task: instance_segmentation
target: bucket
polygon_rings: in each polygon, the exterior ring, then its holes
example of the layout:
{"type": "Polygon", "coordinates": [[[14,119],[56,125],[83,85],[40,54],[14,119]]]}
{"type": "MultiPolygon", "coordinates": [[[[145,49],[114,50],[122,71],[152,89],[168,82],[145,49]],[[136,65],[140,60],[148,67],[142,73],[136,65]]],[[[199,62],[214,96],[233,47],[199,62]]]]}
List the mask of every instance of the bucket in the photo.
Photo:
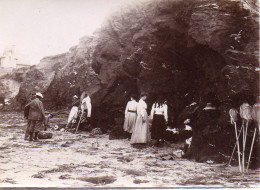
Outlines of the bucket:
{"type": "Polygon", "coordinates": [[[182,157],[183,153],[183,151],[182,150],[178,150],[174,152],[173,153],[173,154],[180,158],[182,157]]]}

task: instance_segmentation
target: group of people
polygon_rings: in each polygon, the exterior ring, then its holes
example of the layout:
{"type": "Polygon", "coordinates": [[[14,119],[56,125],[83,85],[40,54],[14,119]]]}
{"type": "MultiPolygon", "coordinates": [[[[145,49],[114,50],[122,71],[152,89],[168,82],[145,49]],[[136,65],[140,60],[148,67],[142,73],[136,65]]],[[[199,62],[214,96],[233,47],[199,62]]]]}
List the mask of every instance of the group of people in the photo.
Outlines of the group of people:
{"type": "MultiPolygon", "coordinates": [[[[79,100],[79,98],[76,94],[75,96],[74,94],[71,106],[71,110],[68,118],[67,127],[69,127],[69,125],[72,125],[78,122],[81,122],[82,119],[85,114],[85,118],[89,118],[91,117],[91,112],[92,108],[90,96],[88,96],[84,91],[79,100]]],[[[90,119],[86,119],[88,120],[90,119]]]]}
{"type": "MultiPolygon", "coordinates": [[[[168,121],[168,110],[166,102],[160,97],[156,100],[151,109],[150,116],[148,116],[146,100],[147,98],[147,94],[142,94],[140,99],[137,103],[135,95],[132,95],[130,100],[127,104],[125,111],[125,121],[123,126],[124,130],[131,134],[130,144],[141,144],[148,143],[152,139],[156,140],[157,144],[164,141],[164,133],[166,129],[166,124],[168,121]]],[[[42,102],[43,96],[40,92],[34,94],[29,103],[25,107],[24,117],[28,120],[28,124],[25,135],[25,139],[31,141],[37,141],[39,132],[43,130],[46,124],[47,118],[45,114],[44,107],[42,102]]],[[[75,124],[80,122],[82,117],[84,117],[88,120],[91,116],[91,112],[92,108],[90,96],[89,96],[84,92],[79,99],[78,95],[74,95],[72,100],[71,109],[68,117],[67,126],[75,124]]]]}
{"type": "Polygon", "coordinates": [[[152,139],[156,140],[156,145],[164,141],[164,133],[166,129],[166,125],[168,121],[168,108],[166,102],[159,96],[153,105],[151,111],[149,116],[148,116],[146,100],[148,94],[142,93],[139,101],[137,103],[135,95],[131,95],[130,100],[127,104],[125,111],[125,120],[123,128],[125,132],[131,133],[130,144],[143,144],[147,143],[152,139]],[[150,123],[152,123],[151,125],[150,127],[150,123]]]}
{"type": "MultiPolygon", "coordinates": [[[[28,104],[25,105],[24,113],[24,117],[28,120],[27,127],[25,134],[25,140],[33,141],[37,141],[38,139],[38,135],[40,131],[43,131],[47,124],[48,118],[45,113],[44,107],[42,102],[43,96],[41,93],[37,92],[37,93],[32,95],[31,99],[28,104]]],[[[79,99],[78,96],[74,95],[68,120],[68,124],[72,124],[76,123],[77,119],[78,118],[82,119],[83,115],[85,114],[87,118],[91,118],[91,100],[89,96],[84,92],[83,91],[81,98],[82,100],[79,99]]]]}

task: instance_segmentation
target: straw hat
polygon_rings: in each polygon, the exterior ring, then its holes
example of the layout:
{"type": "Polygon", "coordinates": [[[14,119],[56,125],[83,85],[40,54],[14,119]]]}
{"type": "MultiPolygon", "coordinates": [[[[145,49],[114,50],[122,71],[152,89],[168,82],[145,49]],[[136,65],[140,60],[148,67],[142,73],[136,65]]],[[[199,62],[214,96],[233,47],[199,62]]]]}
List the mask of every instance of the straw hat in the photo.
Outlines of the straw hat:
{"type": "Polygon", "coordinates": [[[213,103],[207,103],[204,109],[202,110],[208,110],[217,109],[211,104],[213,103]]]}
{"type": "Polygon", "coordinates": [[[39,97],[43,98],[43,95],[39,92],[38,91],[35,95],[39,97]]]}

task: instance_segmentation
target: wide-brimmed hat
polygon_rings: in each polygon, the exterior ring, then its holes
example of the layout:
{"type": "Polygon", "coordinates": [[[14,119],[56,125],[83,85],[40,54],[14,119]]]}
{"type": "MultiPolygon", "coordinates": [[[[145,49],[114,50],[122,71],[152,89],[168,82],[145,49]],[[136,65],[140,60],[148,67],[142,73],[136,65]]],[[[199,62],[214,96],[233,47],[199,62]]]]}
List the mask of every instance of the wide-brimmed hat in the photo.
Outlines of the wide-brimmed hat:
{"type": "Polygon", "coordinates": [[[212,103],[207,103],[204,109],[204,110],[215,109],[217,108],[213,106],[212,103]]]}
{"type": "Polygon", "coordinates": [[[35,95],[39,97],[43,98],[43,95],[39,92],[38,91],[35,95]]]}

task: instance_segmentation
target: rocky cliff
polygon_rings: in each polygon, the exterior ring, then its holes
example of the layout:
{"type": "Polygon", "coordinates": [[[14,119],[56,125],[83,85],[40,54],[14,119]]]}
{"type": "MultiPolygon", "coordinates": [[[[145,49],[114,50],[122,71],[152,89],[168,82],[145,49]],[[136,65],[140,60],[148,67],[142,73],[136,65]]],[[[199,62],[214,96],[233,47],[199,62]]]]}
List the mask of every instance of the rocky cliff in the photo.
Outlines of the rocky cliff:
{"type": "MultiPolygon", "coordinates": [[[[130,94],[145,92],[149,94],[148,101],[149,109],[155,98],[159,95],[163,95],[167,101],[169,108],[170,126],[182,128],[184,119],[191,118],[193,130],[210,134],[213,138],[206,142],[216,147],[215,153],[221,150],[230,151],[230,147],[235,143],[233,128],[229,123],[228,110],[232,107],[238,108],[244,101],[252,105],[259,94],[259,32],[258,14],[256,7],[257,2],[220,0],[145,0],[138,1],[133,5],[128,5],[110,16],[99,30],[92,36],[87,36],[80,39],[80,43],[76,46],[71,48],[69,52],[59,55],[43,58],[39,65],[31,68],[20,78],[21,88],[16,98],[21,102],[25,101],[30,92],[39,90],[45,94],[45,105],[50,108],[54,106],[58,108],[69,103],[72,96],[86,90],[91,96],[93,104],[93,125],[103,128],[104,130],[114,128],[121,129],[124,116],[123,111],[130,94]],[[198,127],[196,121],[200,112],[207,102],[211,102],[217,107],[221,114],[214,125],[216,129],[205,131],[206,126],[198,127]],[[188,106],[195,101],[195,106],[188,106]]],[[[209,147],[197,144],[202,152],[197,159],[207,156],[209,147]]],[[[192,152],[189,157],[195,157],[192,152]]],[[[13,74],[13,79],[17,76],[13,74]]]]}

